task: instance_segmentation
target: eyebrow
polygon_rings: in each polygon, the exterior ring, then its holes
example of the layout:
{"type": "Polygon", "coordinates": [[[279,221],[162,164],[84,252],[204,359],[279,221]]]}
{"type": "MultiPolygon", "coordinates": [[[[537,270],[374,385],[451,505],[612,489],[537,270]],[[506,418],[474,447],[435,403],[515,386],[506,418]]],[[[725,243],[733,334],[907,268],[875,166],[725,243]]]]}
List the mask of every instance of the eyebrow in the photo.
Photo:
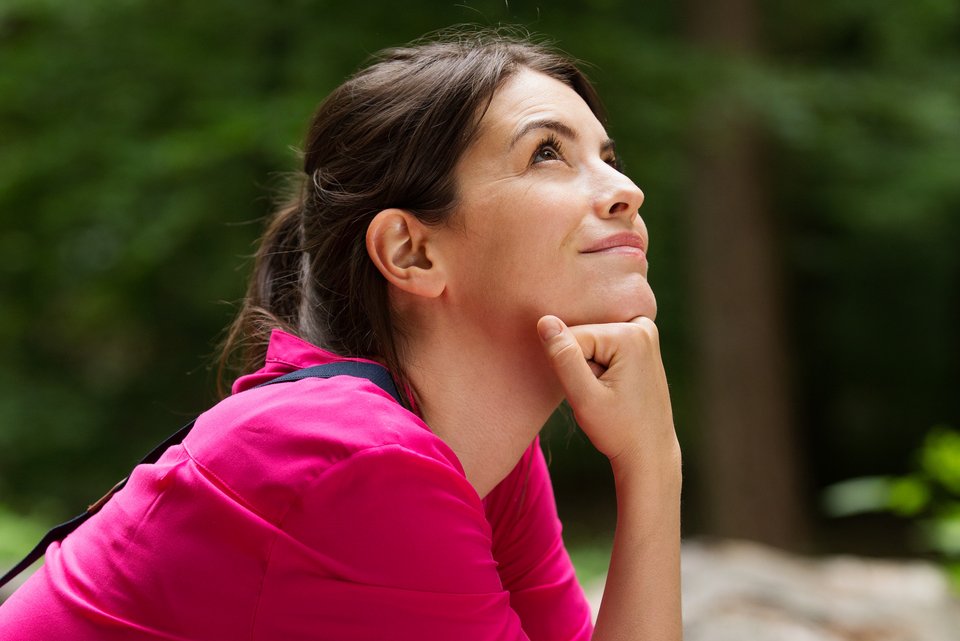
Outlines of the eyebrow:
{"type": "MultiPolygon", "coordinates": [[[[512,137],[509,147],[511,149],[525,136],[531,132],[536,130],[543,129],[554,131],[562,136],[575,141],[578,139],[577,132],[565,123],[554,119],[537,119],[526,123],[519,128],[512,137]]],[[[615,144],[613,139],[608,138],[601,143],[601,153],[615,152],[615,144]]]]}
{"type": "Polygon", "coordinates": [[[578,138],[577,133],[570,127],[561,121],[550,119],[539,119],[526,122],[515,133],[510,142],[511,149],[525,136],[531,132],[540,129],[546,129],[551,130],[567,138],[574,140],[578,138]]]}

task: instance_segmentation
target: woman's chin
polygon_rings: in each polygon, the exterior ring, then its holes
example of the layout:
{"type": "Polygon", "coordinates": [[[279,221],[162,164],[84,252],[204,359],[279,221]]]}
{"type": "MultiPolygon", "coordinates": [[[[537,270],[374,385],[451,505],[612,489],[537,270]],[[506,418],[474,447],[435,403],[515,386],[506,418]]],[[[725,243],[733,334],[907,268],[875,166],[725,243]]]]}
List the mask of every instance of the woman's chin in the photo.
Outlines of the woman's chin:
{"type": "Polygon", "coordinates": [[[630,287],[609,288],[605,291],[594,290],[591,296],[578,298],[566,297],[558,301],[537,300],[524,314],[525,319],[532,317],[536,320],[547,314],[556,316],[569,326],[623,322],[629,322],[638,317],[646,317],[656,321],[658,307],[656,297],[645,280],[641,284],[631,283],[630,287]]]}
{"type": "Polygon", "coordinates": [[[631,296],[624,296],[607,307],[603,315],[604,319],[593,322],[628,322],[638,317],[646,317],[656,321],[658,308],[655,296],[649,287],[644,287],[640,292],[633,292],[631,296]]]}
{"type": "Polygon", "coordinates": [[[656,297],[652,289],[644,279],[644,285],[631,300],[630,309],[626,310],[629,317],[624,320],[628,321],[641,316],[649,318],[655,321],[658,309],[656,297]]]}
{"type": "Polygon", "coordinates": [[[621,322],[629,322],[638,317],[646,317],[655,321],[657,314],[657,305],[655,297],[654,298],[651,291],[648,296],[631,300],[621,300],[621,304],[598,306],[588,310],[580,310],[576,313],[557,315],[568,325],[576,325],[597,324],[621,322]]]}

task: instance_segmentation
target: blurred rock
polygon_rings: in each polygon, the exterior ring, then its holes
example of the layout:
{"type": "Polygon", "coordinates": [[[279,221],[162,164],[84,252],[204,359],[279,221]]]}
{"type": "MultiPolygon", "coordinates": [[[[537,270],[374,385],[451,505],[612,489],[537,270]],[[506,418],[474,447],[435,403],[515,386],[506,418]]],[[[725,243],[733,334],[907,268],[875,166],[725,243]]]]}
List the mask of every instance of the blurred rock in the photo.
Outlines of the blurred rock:
{"type": "MultiPolygon", "coordinates": [[[[960,600],[951,594],[945,574],[934,565],[921,561],[889,561],[840,556],[818,559],[799,557],[753,543],[725,541],[684,543],[682,561],[685,641],[960,641],[960,600]]],[[[587,594],[596,611],[602,595],[602,582],[588,587],[587,594]]]]}

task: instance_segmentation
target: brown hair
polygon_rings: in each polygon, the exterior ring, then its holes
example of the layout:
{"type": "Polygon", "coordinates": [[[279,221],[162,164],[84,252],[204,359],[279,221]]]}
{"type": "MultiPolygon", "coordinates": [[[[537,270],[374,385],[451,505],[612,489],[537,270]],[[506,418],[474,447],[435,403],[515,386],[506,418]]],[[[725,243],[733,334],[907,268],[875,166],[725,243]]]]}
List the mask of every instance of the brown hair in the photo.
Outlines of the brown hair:
{"type": "Polygon", "coordinates": [[[512,30],[459,29],[375,54],[366,66],[338,87],[321,103],[311,123],[305,143],[303,172],[294,199],[274,213],[260,242],[246,297],[224,343],[220,362],[221,386],[228,369],[250,372],[261,366],[271,330],[279,327],[344,356],[381,358],[399,381],[404,381],[399,325],[389,306],[386,282],[367,254],[364,235],[371,220],[380,210],[401,207],[428,224],[445,224],[457,203],[454,167],[477,133],[479,122],[498,87],[523,67],[561,80],[577,92],[602,122],[602,108],[593,87],[572,60],[512,30]]]}

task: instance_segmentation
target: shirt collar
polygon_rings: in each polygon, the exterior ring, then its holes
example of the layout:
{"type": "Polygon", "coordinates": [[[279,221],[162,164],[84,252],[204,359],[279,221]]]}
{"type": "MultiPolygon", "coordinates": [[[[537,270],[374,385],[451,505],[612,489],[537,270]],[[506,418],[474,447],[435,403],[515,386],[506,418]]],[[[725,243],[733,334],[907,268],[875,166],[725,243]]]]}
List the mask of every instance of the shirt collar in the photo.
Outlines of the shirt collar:
{"type": "Polygon", "coordinates": [[[376,362],[368,359],[343,357],[306,341],[280,329],[273,329],[271,333],[264,364],[259,370],[239,377],[232,386],[232,393],[236,393],[249,389],[288,372],[313,366],[342,361],[376,362]]]}

